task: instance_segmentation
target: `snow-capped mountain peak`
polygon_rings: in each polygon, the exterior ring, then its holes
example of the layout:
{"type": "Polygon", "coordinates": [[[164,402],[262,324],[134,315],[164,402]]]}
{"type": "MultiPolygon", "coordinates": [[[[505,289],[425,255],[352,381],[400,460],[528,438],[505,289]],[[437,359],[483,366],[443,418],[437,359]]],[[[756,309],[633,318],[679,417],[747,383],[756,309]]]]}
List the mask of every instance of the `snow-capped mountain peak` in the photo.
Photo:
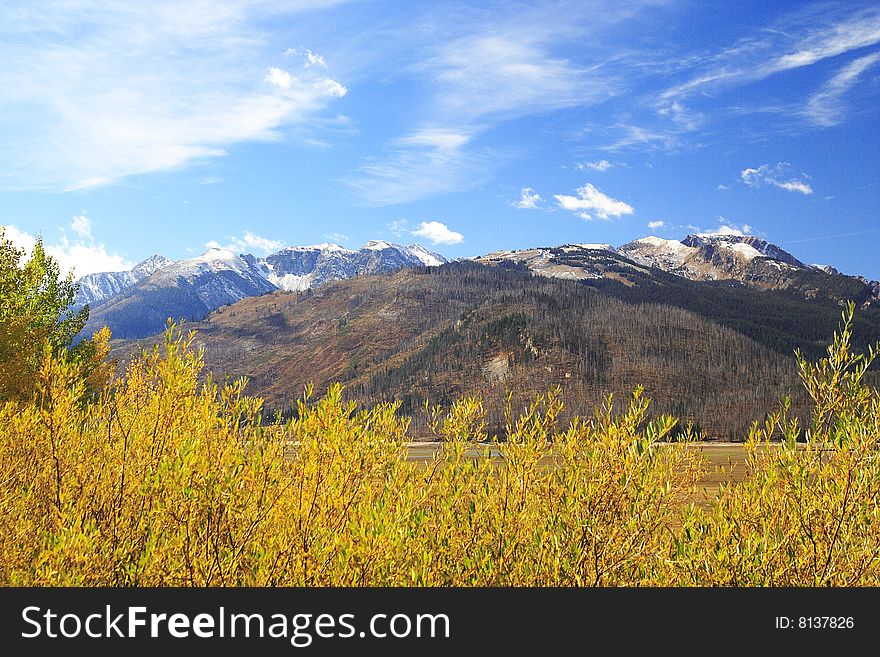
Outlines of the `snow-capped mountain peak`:
{"type": "Polygon", "coordinates": [[[643,244],[652,247],[665,249],[676,252],[683,253],[690,253],[691,247],[687,246],[680,241],[672,239],[667,239],[654,236],[648,236],[635,240],[633,243],[643,244]]]}
{"type": "Polygon", "coordinates": [[[215,273],[227,271],[263,278],[258,268],[251,262],[227,249],[214,247],[196,257],[173,262],[157,271],[151,278],[157,280],[171,280],[179,278],[190,280],[211,272],[215,273]]]}
{"type": "Polygon", "coordinates": [[[435,253],[430,251],[418,243],[415,243],[405,248],[425,266],[440,266],[446,262],[445,258],[435,253]]]}
{"type": "Polygon", "coordinates": [[[320,244],[301,246],[289,246],[281,251],[329,251],[351,253],[352,251],[335,243],[322,243],[320,244]]]}
{"type": "Polygon", "coordinates": [[[159,254],[154,255],[138,263],[130,270],[111,272],[102,272],[87,275],[78,279],[77,283],[79,287],[74,306],[75,310],[88,304],[92,306],[98,304],[111,297],[120,293],[138,282],[147,278],[158,270],[172,262],[167,258],[159,254]]]}
{"type": "Polygon", "coordinates": [[[601,244],[567,244],[556,247],[544,247],[514,251],[498,251],[474,259],[490,266],[512,261],[525,266],[533,275],[580,280],[601,278],[622,281],[625,285],[638,286],[645,280],[663,281],[648,269],[652,268],[693,281],[734,281],[759,290],[795,290],[809,298],[818,295],[837,300],[842,289],[860,304],[880,304],[880,282],[863,280],[852,276],[844,276],[831,267],[806,265],[782,248],[755,236],[719,234],[693,234],[680,241],[653,236],[640,238],[616,248],[601,244]],[[848,281],[828,281],[816,278],[817,274],[840,276],[848,281]]]}
{"type": "Polygon", "coordinates": [[[212,248],[197,257],[172,262],[157,256],[142,268],[152,274],[136,280],[132,272],[125,272],[125,280],[116,285],[109,298],[104,297],[96,307],[87,329],[91,331],[107,323],[115,336],[125,338],[142,337],[160,332],[169,316],[179,319],[201,319],[214,310],[247,297],[262,295],[281,289],[289,291],[303,291],[327,282],[361,275],[391,272],[406,267],[443,264],[446,259],[418,245],[407,247],[376,240],[356,251],[346,249],[336,244],[327,243],[311,246],[292,246],[260,259],[248,254],[237,255],[227,249],[212,248]]]}
{"type": "Polygon", "coordinates": [[[747,255],[751,258],[760,256],[768,258],[799,268],[808,268],[805,264],[780,247],[763,239],[750,235],[708,234],[693,234],[688,236],[681,242],[687,245],[699,248],[704,247],[732,249],[742,255],[747,255]],[[740,248],[734,248],[737,244],[750,246],[758,254],[753,254],[752,251],[740,248]]]}
{"type": "Polygon", "coordinates": [[[372,240],[356,251],[345,249],[337,245],[325,244],[313,247],[289,247],[260,260],[267,271],[267,279],[277,287],[289,291],[302,291],[332,280],[339,280],[365,274],[383,273],[405,267],[426,265],[437,266],[446,262],[444,258],[418,245],[404,246],[389,243],[383,240],[372,240]]]}
{"type": "Polygon", "coordinates": [[[131,270],[137,280],[148,277],[160,269],[172,263],[172,260],[160,254],[155,254],[135,265],[131,270]]]}
{"type": "Polygon", "coordinates": [[[210,263],[237,264],[241,258],[231,251],[223,248],[213,247],[201,255],[191,259],[187,262],[198,263],[210,263]]]}

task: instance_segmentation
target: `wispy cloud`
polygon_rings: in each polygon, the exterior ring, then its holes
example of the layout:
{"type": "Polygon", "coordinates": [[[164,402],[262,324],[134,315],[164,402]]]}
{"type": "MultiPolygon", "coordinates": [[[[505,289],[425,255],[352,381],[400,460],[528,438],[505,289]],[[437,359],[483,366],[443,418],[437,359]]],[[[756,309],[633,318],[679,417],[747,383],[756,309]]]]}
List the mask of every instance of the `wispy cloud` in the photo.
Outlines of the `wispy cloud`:
{"type": "Polygon", "coordinates": [[[703,122],[704,118],[702,114],[691,110],[678,100],[662,102],[657,109],[658,116],[668,119],[681,130],[688,132],[697,130],[703,122]]]}
{"type": "Polygon", "coordinates": [[[420,130],[397,140],[396,144],[400,146],[421,147],[449,151],[461,148],[470,140],[470,135],[461,132],[457,130],[440,128],[433,127],[420,130]]]}
{"type": "Polygon", "coordinates": [[[222,156],[228,146],[245,141],[277,139],[284,127],[308,122],[309,118],[345,93],[345,87],[311,67],[288,71],[272,59],[281,55],[270,46],[262,30],[267,14],[295,12],[334,3],[317,1],[273,3],[238,0],[222,3],[182,3],[166,0],[144,3],[120,3],[107,0],[48,1],[40,3],[8,4],[0,9],[0,113],[0,148],[5,153],[0,168],[0,185],[9,188],[79,189],[105,184],[129,175],[181,167],[199,159],[222,156]]]}
{"type": "MultiPolygon", "coordinates": [[[[409,134],[392,142],[385,158],[365,163],[349,183],[363,200],[376,205],[408,202],[435,194],[480,184],[493,174],[499,155],[481,150],[476,139],[503,122],[571,107],[592,105],[607,99],[619,82],[598,66],[584,66],[555,54],[560,43],[584,35],[586,20],[578,27],[574,15],[569,23],[560,23],[553,11],[528,8],[514,12],[500,11],[497,19],[480,12],[478,20],[468,20],[467,13],[445,25],[450,38],[413,46],[418,58],[400,73],[416,85],[426,84],[423,119],[409,134]]],[[[596,25],[619,19],[623,13],[608,2],[607,11],[593,12],[596,25]]],[[[566,7],[582,18],[589,8],[566,7]]]]}
{"type": "Polygon", "coordinates": [[[533,189],[529,187],[521,188],[521,196],[519,200],[513,202],[511,205],[518,209],[534,209],[538,208],[539,204],[542,200],[541,196],[533,189]]]}
{"type": "Polygon", "coordinates": [[[401,237],[407,232],[408,232],[406,228],[408,223],[407,219],[395,219],[385,225],[391,233],[396,237],[401,237]]]}
{"type": "Polygon", "coordinates": [[[841,122],[844,110],[843,97],[859,80],[863,73],[880,61],[880,52],[875,52],[852,61],[841,69],[815,94],[809,98],[803,113],[810,122],[822,126],[833,126],[841,122]]]}
{"type": "Polygon", "coordinates": [[[337,232],[333,233],[323,235],[326,239],[330,240],[335,243],[351,241],[348,235],[337,232]]]}
{"type": "Polygon", "coordinates": [[[610,220],[614,217],[633,214],[635,210],[632,206],[622,201],[613,198],[603,193],[591,184],[587,184],[576,190],[578,196],[562,195],[555,195],[554,197],[562,208],[574,212],[579,217],[586,220],[591,220],[594,213],[599,219],[610,220]]]}
{"type": "Polygon", "coordinates": [[[834,57],[848,52],[880,43],[880,11],[874,8],[808,32],[806,36],[797,42],[794,49],[776,58],[758,69],[757,75],[761,77],[783,71],[810,65],[828,58],[834,57]]]}
{"type": "Polygon", "coordinates": [[[568,60],[552,56],[549,49],[555,35],[530,30],[524,25],[515,24],[505,28],[493,27],[477,34],[453,40],[423,66],[438,86],[438,100],[445,115],[453,115],[458,123],[481,121],[493,115],[520,116],[596,101],[609,83],[597,84],[597,80],[568,60]]]}
{"type": "Polygon", "coordinates": [[[614,167],[615,164],[604,159],[593,162],[576,163],[574,167],[578,170],[591,170],[599,172],[604,172],[614,167]]]}
{"type": "Polygon", "coordinates": [[[740,175],[741,182],[752,187],[758,187],[769,185],[788,191],[809,195],[813,193],[812,187],[804,179],[805,173],[799,177],[792,174],[790,164],[782,162],[773,167],[768,164],[763,164],[755,168],[745,168],[740,175]]]}
{"type": "Polygon", "coordinates": [[[499,159],[498,155],[485,150],[473,152],[465,149],[470,136],[450,130],[431,128],[414,133],[398,140],[387,150],[385,156],[362,165],[357,174],[346,181],[361,201],[373,206],[386,206],[414,201],[431,195],[469,190],[482,184],[490,177],[499,159]]]}
{"type": "Polygon", "coordinates": [[[788,17],[787,22],[774,29],[766,29],[756,38],[744,40],[735,46],[724,49],[714,56],[705,60],[703,69],[686,81],[668,88],[659,96],[663,102],[677,102],[696,93],[719,91],[757,81],[785,71],[805,67],[836,56],[880,43],[880,12],[875,8],[854,13],[848,11],[846,16],[834,15],[818,21],[814,15],[809,18],[819,24],[798,25],[795,18],[788,17]]]}
{"type": "Polygon", "coordinates": [[[647,227],[652,230],[660,229],[666,227],[666,222],[661,220],[656,220],[654,221],[650,221],[647,223],[647,227]]]}
{"type": "Polygon", "coordinates": [[[611,143],[601,147],[602,150],[614,152],[635,147],[640,147],[652,150],[656,149],[667,151],[677,149],[681,144],[681,135],[683,130],[679,128],[659,129],[654,129],[628,124],[618,124],[611,129],[618,135],[611,143]]]}
{"type": "Polygon", "coordinates": [[[262,237],[246,230],[241,237],[230,237],[228,243],[224,245],[217,241],[211,240],[205,244],[205,248],[223,248],[236,253],[248,253],[256,251],[264,255],[280,250],[285,246],[283,241],[262,237]]]}
{"type": "Polygon", "coordinates": [[[433,244],[453,245],[463,242],[464,238],[462,234],[452,230],[446,225],[437,221],[431,221],[427,222],[421,222],[416,230],[410,232],[412,235],[425,238],[433,244]]]}

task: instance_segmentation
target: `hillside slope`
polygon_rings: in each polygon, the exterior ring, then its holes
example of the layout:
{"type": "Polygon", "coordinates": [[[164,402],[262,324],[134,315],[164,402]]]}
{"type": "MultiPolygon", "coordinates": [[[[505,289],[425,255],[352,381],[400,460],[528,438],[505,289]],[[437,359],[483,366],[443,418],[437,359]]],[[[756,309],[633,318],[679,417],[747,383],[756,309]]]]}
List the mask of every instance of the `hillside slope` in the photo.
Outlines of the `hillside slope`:
{"type": "MultiPolygon", "coordinates": [[[[349,397],[365,403],[397,398],[418,419],[423,400],[446,404],[464,394],[479,393],[485,398],[494,430],[501,431],[506,393],[511,391],[515,408],[554,385],[561,385],[570,413],[589,414],[611,392],[620,400],[640,384],[654,401],[653,413],[668,413],[698,422],[708,438],[741,438],[751,420],[762,419],[784,393],[792,395],[799,413],[808,407],[796,377],[793,358],[761,344],[739,332],[687,310],[666,305],[630,302],[578,282],[533,276],[523,271],[456,262],[443,267],[400,271],[390,275],[358,278],[324,285],[318,290],[299,294],[280,292],[245,300],[211,314],[206,321],[187,326],[198,330],[197,343],[204,348],[207,365],[218,375],[249,376],[251,393],[266,397],[268,408],[289,409],[307,383],[315,383],[319,391],[337,379],[346,383],[349,397]]],[[[142,341],[116,352],[123,356],[145,345],[142,341]]],[[[837,318],[826,327],[826,341],[832,334],[837,318]]],[[[757,297],[772,298],[753,290],[757,297]]]]}

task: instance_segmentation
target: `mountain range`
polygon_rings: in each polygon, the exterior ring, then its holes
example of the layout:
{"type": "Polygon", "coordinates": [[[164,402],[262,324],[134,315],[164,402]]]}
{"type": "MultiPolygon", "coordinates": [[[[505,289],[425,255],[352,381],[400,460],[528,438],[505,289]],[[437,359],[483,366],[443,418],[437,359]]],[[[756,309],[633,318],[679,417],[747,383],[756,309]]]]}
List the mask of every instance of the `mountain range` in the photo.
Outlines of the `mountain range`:
{"type": "MultiPolygon", "coordinates": [[[[851,299],[858,304],[852,341],[859,350],[880,340],[880,304],[869,282],[802,262],[780,248],[753,237],[693,235],[680,242],[647,237],[619,247],[601,244],[579,244],[501,252],[435,267],[411,253],[416,247],[379,246],[347,252],[339,247],[293,247],[263,259],[225,254],[210,262],[237,262],[241,278],[262,276],[269,292],[245,295],[240,300],[207,313],[209,304],[202,301],[203,320],[191,322],[208,369],[218,376],[249,377],[249,391],[266,399],[267,409],[289,410],[309,382],[320,392],[333,382],[344,381],[349,398],[365,404],[394,399],[412,416],[415,435],[425,432],[418,412],[425,400],[446,405],[463,394],[483,396],[492,429],[503,432],[507,393],[518,407],[555,384],[562,388],[569,413],[588,414],[611,393],[619,400],[643,385],[654,410],[692,421],[710,438],[741,438],[752,421],[762,419],[783,393],[793,398],[793,412],[805,416],[810,402],[798,381],[794,349],[812,358],[821,356],[839,322],[842,302],[851,299]],[[404,258],[408,255],[418,261],[407,267],[404,258]]],[[[105,307],[118,308],[123,319],[128,298],[133,308],[160,307],[169,316],[167,301],[176,294],[197,297],[200,290],[231,292],[213,283],[215,271],[197,285],[163,287],[160,296],[147,303],[147,290],[176,272],[172,264],[98,307],[98,321],[111,316],[105,307]]],[[[122,362],[160,338],[115,341],[114,356],[122,362]]],[[[868,374],[877,383],[877,370],[868,374]]]]}
{"type": "Polygon", "coordinates": [[[880,298],[880,283],[859,277],[846,276],[827,266],[805,264],[780,247],[754,236],[742,235],[711,235],[693,234],[680,241],[651,237],[642,238],[616,248],[607,244],[571,244],[558,247],[496,252],[474,259],[481,263],[491,265],[518,263],[537,275],[580,280],[608,279],[634,285],[657,270],[692,281],[703,282],[733,282],[761,290],[787,290],[805,298],[821,297],[835,301],[854,300],[859,306],[876,304],[880,298]]]}
{"type": "MultiPolygon", "coordinates": [[[[262,258],[215,248],[195,258],[173,261],[156,254],[127,271],[92,274],[80,279],[76,308],[89,304],[91,315],[83,336],[107,324],[115,337],[125,339],[145,337],[162,331],[169,317],[197,322],[221,306],[277,290],[302,291],[315,288],[327,282],[365,275],[388,273],[404,267],[443,265],[447,259],[417,244],[405,246],[375,240],[354,251],[335,244],[289,247],[262,258]]],[[[733,282],[761,290],[787,290],[806,299],[821,297],[832,301],[853,300],[860,306],[877,304],[880,297],[880,282],[844,275],[829,266],[805,264],[780,247],[754,236],[693,234],[680,241],[647,236],[616,248],[607,244],[576,244],[492,253],[472,259],[478,263],[495,266],[522,266],[537,275],[585,281],[615,281],[637,288],[646,279],[656,279],[658,270],[694,282],[733,282]]]]}
{"type": "Polygon", "coordinates": [[[173,261],[157,254],[138,264],[130,271],[94,274],[81,278],[76,307],[90,305],[90,317],[81,335],[89,335],[102,326],[109,326],[115,338],[129,339],[150,336],[162,331],[169,317],[179,320],[197,321],[216,309],[248,297],[257,296],[278,290],[303,291],[330,281],[371,274],[387,273],[403,267],[436,266],[447,262],[443,257],[419,245],[403,246],[381,241],[371,241],[359,250],[349,250],[335,244],[287,248],[263,258],[247,254],[238,255],[226,249],[214,248],[195,258],[173,261]]]}

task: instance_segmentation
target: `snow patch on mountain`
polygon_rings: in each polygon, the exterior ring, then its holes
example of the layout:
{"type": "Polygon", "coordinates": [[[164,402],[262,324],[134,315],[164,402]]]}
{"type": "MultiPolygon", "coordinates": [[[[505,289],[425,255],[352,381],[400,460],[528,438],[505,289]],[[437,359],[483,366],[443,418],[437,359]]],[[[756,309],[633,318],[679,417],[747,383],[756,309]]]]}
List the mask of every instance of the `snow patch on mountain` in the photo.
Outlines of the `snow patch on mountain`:
{"type": "Polygon", "coordinates": [[[410,254],[421,262],[424,266],[439,266],[446,263],[446,259],[416,243],[408,247],[402,247],[410,254]]]}
{"type": "Polygon", "coordinates": [[[749,260],[751,260],[762,255],[762,253],[749,244],[743,243],[736,243],[729,246],[729,248],[738,254],[749,260]]]}
{"type": "Polygon", "coordinates": [[[577,248],[587,250],[609,251],[613,253],[617,253],[617,249],[611,245],[606,243],[588,243],[584,244],[565,245],[561,248],[564,250],[572,248],[577,248]]]}
{"type": "Polygon", "coordinates": [[[313,287],[314,276],[311,274],[298,275],[294,274],[286,274],[279,276],[273,273],[268,276],[268,280],[280,289],[290,292],[301,292],[313,287]]]}

